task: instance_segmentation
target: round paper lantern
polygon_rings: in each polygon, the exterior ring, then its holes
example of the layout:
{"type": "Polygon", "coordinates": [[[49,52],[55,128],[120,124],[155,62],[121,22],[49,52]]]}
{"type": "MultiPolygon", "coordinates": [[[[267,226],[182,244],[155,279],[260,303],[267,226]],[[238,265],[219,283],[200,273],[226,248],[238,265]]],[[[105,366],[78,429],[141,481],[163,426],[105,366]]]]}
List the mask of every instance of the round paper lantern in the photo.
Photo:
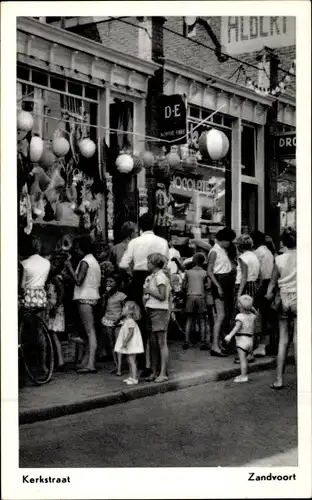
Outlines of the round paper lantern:
{"type": "Polygon", "coordinates": [[[171,152],[165,156],[167,160],[169,165],[174,168],[174,167],[178,167],[180,164],[180,156],[175,152],[171,152]]]}
{"type": "Polygon", "coordinates": [[[132,171],[134,165],[134,161],[132,157],[130,155],[126,154],[121,154],[117,157],[116,162],[116,166],[119,172],[122,173],[128,173],[132,171]]]}
{"type": "Polygon", "coordinates": [[[84,138],[86,139],[82,139],[78,144],[78,147],[80,152],[83,157],[87,158],[91,158],[94,154],[96,150],[96,146],[94,142],[90,139],[88,138],[84,138]]]}
{"type": "Polygon", "coordinates": [[[155,160],[154,156],[151,152],[147,151],[146,151],[142,154],[142,158],[143,162],[145,168],[151,168],[154,164],[155,160]]]}
{"type": "Polygon", "coordinates": [[[19,110],[17,114],[17,126],[18,130],[28,132],[32,129],[34,121],[33,116],[28,112],[23,110],[19,110]]]}
{"type": "Polygon", "coordinates": [[[134,163],[132,171],[133,174],[137,174],[142,171],[143,165],[143,159],[138,155],[134,155],[133,158],[134,163]]]}
{"type": "Polygon", "coordinates": [[[185,164],[189,170],[194,170],[197,166],[197,161],[195,156],[193,155],[189,155],[184,161],[185,164]]]}
{"type": "Polygon", "coordinates": [[[40,159],[40,163],[42,167],[47,169],[51,168],[54,163],[55,163],[57,159],[55,155],[53,153],[51,149],[46,147],[47,148],[44,148],[42,155],[40,159]]]}
{"type": "Polygon", "coordinates": [[[228,139],[224,133],[216,129],[211,129],[202,133],[199,140],[199,149],[202,155],[206,155],[208,153],[212,160],[219,160],[224,157],[227,153],[229,148],[229,143],[228,139]]]}
{"type": "Polygon", "coordinates": [[[69,142],[63,137],[58,137],[53,140],[52,147],[53,152],[57,158],[58,157],[65,156],[68,152],[70,147],[69,142]]]}
{"type": "Polygon", "coordinates": [[[33,162],[38,162],[43,152],[43,142],[41,138],[37,136],[33,136],[31,139],[29,149],[29,153],[30,161],[33,162]]]}

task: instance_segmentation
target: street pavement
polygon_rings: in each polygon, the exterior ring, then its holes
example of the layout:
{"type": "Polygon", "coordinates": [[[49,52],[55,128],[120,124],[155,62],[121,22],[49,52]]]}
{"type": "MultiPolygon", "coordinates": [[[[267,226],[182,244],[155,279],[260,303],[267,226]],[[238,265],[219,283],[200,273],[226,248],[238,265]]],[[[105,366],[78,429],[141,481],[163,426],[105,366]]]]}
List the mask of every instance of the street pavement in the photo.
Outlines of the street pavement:
{"type": "MultiPolygon", "coordinates": [[[[55,373],[49,383],[43,386],[37,387],[29,383],[25,386],[20,388],[19,395],[19,418],[21,424],[58,417],[123,402],[134,399],[198,385],[212,381],[225,380],[238,374],[240,370],[239,366],[233,363],[234,355],[224,358],[215,358],[210,356],[210,352],[202,352],[196,346],[187,351],[183,351],[180,342],[172,342],[170,346],[169,381],[161,384],[151,384],[141,381],[138,386],[126,387],[120,378],[109,373],[113,366],[108,363],[98,363],[98,372],[94,374],[82,375],[77,374],[74,368],[62,373],[55,373]]],[[[275,365],[275,359],[271,357],[265,357],[250,364],[249,371],[258,371],[272,369],[275,365]]],[[[275,374],[272,373],[272,381],[275,374]]]]}
{"type": "Polygon", "coordinates": [[[278,465],[283,465],[283,455],[287,465],[297,466],[297,431],[296,380],[294,367],[287,368],[287,384],[282,391],[274,391],[270,388],[273,372],[254,373],[250,375],[250,382],[245,384],[234,384],[232,380],[212,382],[198,386],[158,395],[51,420],[22,425],[19,432],[20,444],[20,467],[158,467],[190,467],[243,466],[251,463],[264,465],[272,463],[272,457],[278,456],[278,465]]]}

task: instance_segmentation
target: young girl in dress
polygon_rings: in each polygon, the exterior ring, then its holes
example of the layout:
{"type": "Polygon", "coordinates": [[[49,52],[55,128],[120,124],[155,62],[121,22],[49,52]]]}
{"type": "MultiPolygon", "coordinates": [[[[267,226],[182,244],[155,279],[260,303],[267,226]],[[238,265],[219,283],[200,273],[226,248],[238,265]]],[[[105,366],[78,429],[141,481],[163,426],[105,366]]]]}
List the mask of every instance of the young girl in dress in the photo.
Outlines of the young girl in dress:
{"type": "Polygon", "coordinates": [[[63,265],[55,265],[54,267],[52,276],[47,287],[47,298],[46,321],[47,325],[52,337],[56,350],[58,362],[57,370],[61,371],[64,367],[64,361],[61,344],[57,335],[65,331],[65,317],[63,301],[64,295],[64,290],[63,277],[61,273],[63,265]]]}
{"type": "Polygon", "coordinates": [[[256,316],[253,307],[253,299],[248,295],[241,295],[238,300],[238,307],[240,312],[237,315],[235,319],[235,325],[231,332],[225,337],[225,342],[229,343],[235,336],[236,346],[240,362],[241,373],[242,374],[234,378],[234,382],[239,383],[248,382],[248,361],[247,357],[252,351],[253,347],[256,316]]]}
{"type": "MultiPolygon", "coordinates": [[[[140,330],[137,322],[140,318],[140,310],[137,304],[132,301],[127,301],[124,306],[122,314],[124,319],[118,335],[114,351],[119,355],[126,354],[127,356],[129,367],[129,377],[123,381],[128,385],[134,385],[138,384],[137,363],[136,356],[144,352],[143,343],[140,330]]],[[[120,364],[121,364],[121,355],[120,357],[120,364]]],[[[121,369],[121,365],[119,369],[121,369]]]]}

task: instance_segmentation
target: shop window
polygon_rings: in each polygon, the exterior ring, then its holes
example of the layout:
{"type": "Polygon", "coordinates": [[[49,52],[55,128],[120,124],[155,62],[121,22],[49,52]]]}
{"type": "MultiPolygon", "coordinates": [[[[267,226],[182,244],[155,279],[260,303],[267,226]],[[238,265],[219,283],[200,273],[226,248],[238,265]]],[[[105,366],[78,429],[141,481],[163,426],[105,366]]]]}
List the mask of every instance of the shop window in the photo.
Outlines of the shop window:
{"type": "Polygon", "coordinates": [[[18,65],[17,68],[17,78],[23,80],[28,81],[29,79],[29,72],[30,74],[29,68],[25,67],[21,65],[18,65]]]}
{"type": "Polygon", "coordinates": [[[245,125],[242,126],[241,141],[241,156],[242,174],[249,176],[255,176],[255,149],[256,143],[255,145],[256,139],[255,128],[245,125]]]}
{"type": "Polygon", "coordinates": [[[223,121],[223,119],[222,115],[218,114],[215,114],[213,117],[213,121],[214,123],[222,125],[223,121]]]}
{"type": "Polygon", "coordinates": [[[98,98],[98,90],[96,88],[87,86],[85,88],[85,97],[90,99],[97,100],[98,98]]]}
{"type": "Polygon", "coordinates": [[[78,95],[82,96],[83,94],[83,89],[82,85],[77,83],[68,81],[68,93],[76,95],[78,95]]]}
{"type": "Polygon", "coordinates": [[[65,91],[66,89],[66,80],[63,78],[55,77],[51,76],[50,79],[50,84],[51,88],[53,88],[57,90],[60,90],[65,91]]]}
{"type": "Polygon", "coordinates": [[[33,83],[36,83],[40,85],[47,86],[48,86],[48,74],[41,71],[32,70],[32,76],[31,78],[33,83]]]}
{"type": "Polygon", "coordinates": [[[126,132],[133,132],[133,127],[134,107],[133,102],[115,98],[110,105],[110,129],[118,129],[118,132],[112,131],[110,133],[110,145],[117,155],[119,151],[124,150],[132,150],[133,146],[133,135],[126,132]]]}
{"type": "Polygon", "coordinates": [[[193,106],[190,106],[189,109],[189,116],[193,117],[194,118],[200,118],[200,109],[193,106]]]}
{"type": "Polygon", "coordinates": [[[223,117],[223,125],[226,127],[231,128],[232,126],[232,119],[228,117],[223,117]]]}

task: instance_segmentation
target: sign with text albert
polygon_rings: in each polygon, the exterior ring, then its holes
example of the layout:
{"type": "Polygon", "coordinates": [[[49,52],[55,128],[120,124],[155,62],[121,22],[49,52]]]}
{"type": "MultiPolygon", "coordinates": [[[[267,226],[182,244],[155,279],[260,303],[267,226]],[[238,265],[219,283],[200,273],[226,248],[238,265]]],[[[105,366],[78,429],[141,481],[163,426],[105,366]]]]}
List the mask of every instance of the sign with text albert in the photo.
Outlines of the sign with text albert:
{"type": "Polygon", "coordinates": [[[223,16],[221,19],[221,43],[225,48],[229,55],[258,51],[262,50],[265,45],[273,49],[295,45],[296,41],[295,34],[296,17],[276,16],[223,16]]]}
{"type": "MultiPolygon", "coordinates": [[[[178,144],[178,140],[185,136],[187,131],[187,105],[185,96],[178,94],[172,95],[162,95],[160,98],[160,106],[159,110],[160,114],[160,138],[168,140],[177,140],[176,144],[178,144]]],[[[183,142],[186,142],[185,137],[183,142]]]]}
{"type": "Polygon", "coordinates": [[[296,158],[296,132],[289,132],[284,134],[276,135],[274,138],[275,143],[274,152],[275,157],[281,159],[292,158],[296,158]]]}

